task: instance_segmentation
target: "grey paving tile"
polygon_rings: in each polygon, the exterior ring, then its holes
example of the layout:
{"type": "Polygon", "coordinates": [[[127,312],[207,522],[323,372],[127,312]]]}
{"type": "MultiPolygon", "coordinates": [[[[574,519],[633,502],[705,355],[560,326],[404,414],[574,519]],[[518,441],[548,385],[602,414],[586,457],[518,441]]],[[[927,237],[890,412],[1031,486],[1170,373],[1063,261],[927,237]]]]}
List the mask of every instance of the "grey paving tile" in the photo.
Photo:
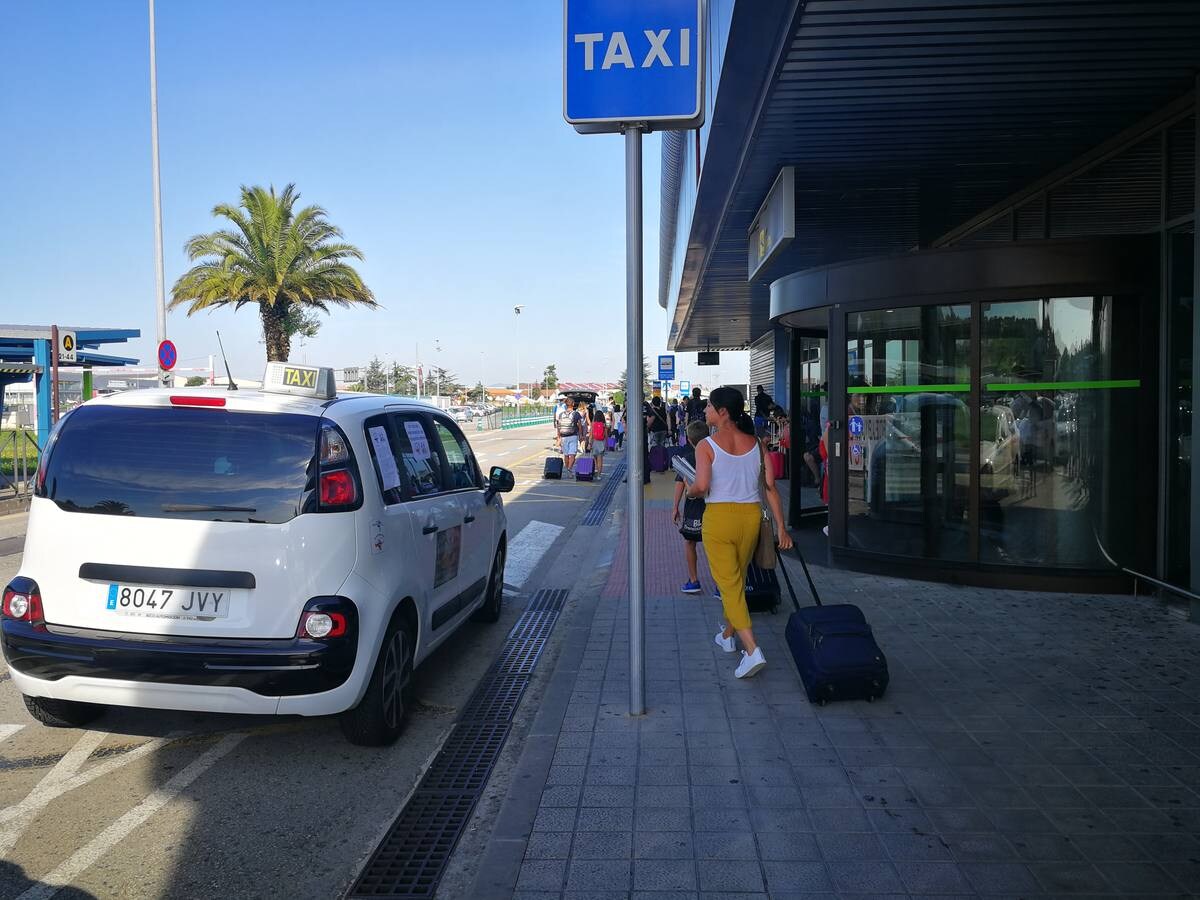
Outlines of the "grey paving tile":
{"type": "Polygon", "coordinates": [[[950,843],[944,836],[926,833],[919,834],[907,833],[890,833],[880,835],[879,839],[893,861],[948,861],[953,859],[950,843]]]}
{"type": "Polygon", "coordinates": [[[692,803],[695,808],[719,807],[736,807],[743,808],[748,806],[747,792],[741,784],[734,785],[713,785],[695,786],[691,788],[692,803]]]}
{"type": "Polygon", "coordinates": [[[802,832],[815,830],[806,810],[791,808],[773,808],[762,807],[751,810],[751,818],[754,831],[763,833],[782,832],[802,832]]]}
{"type": "Polygon", "coordinates": [[[856,789],[846,786],[801,787],[801,792],[804,798],[804,805],[811,809],[828,808],[861,808],[862,804],[856,789]]]}
{"type": "Polygon", "coordinates": [[[1027,862],[1076,861],[1084,858],[1070,837],[1058,834],[1007,834],[1008,839],[1019,857],[1027,862]]]}
{"type": "Polygon", "coordinates": [[[1053,893],[1109,893],[1109,886],[1106,878],[1091,864],[1083,862],[1030,863],[1029,868],[1045,891],[1053,893]]]}
{"type": "Polygon", "coordinates": [[[697,867],[700,887],[703,892],[744,892],[759,893],[764,891],[764,877],[758,861],[738,860],[697,860],[697,867]]]}
{"type": "MultiPolygon", "coordinates": [[[[1096,868],[1116,892],[1123,894],[1137,893],[1156,894],[1172,893],[1182,887],[1161,866],[1149,862],[1110,862],[1096,864],[1096,868]]],[[[1185,886],[1189,891],[1200,891],[1200,883],[1193,882],[1185,886]]]]}
{"type": "Polygon", "coordinates": [[[587,770],[587,766],[560,766],[552,765],[548,773],[547,784],[552,785],[580,785],[584,783],[584,777],[587,770]]]}
{"type": "Polygon", "coordinates": [[[517,889],[523,891],[542,891],[557,892],[561,890],[566,876],[567,860],[527,860],[522,863],[517,883],[517,889]]]}
{"type": "Polygon", "coordinates": [[[751,860],[759,858],[753,833],[745,832],[722,833],[718,832],[701,832],[694,835],[694,845],[695,857],[701,859],[736,859],[751,860]]]}
{"type": "Polygon", "coordinates": [[[872,833],[817,833],[817,840],[822,856],[826,860],[886,860],[888,855],[878,837],[872,833]]]}
{"type": "Polygon", "coordinates": [[[685,785],[648,785],[642,784],[637,789],[637,806],[691,806],[691,793],[689,787],[685,785]]]}
{"type": "Polygon", "coordinates": [[[691,859],[672,859],[661,858],[651,860],[639,859],[635,861],[633,883],[635,891],[665,891],[694,890],[698,885],[696,863],[691,859]]]}
{"type": "Polygon", "coordinates": [[[586,765],[590,754],[589,749],[585,746],[576,748],[566,747],[561,747],[555,751],[552,761],[553,766],[581,766],[586,765]]]}
{"type": "Polygon", "coordinates": [[[625,859],[586,860],[573,858],[569,867],[566,886],[569,891],[589,891],[628,892],[631,880],[631,860],[625,859]]]}
{"type": "Polygon", "coordinates": [[[764,832],[755,835],[758,845],[761,859],[780,861],[817,861],[823,859],[815,834],[799,832],[764,832]]]}
{"type": "Polygon", "coordinates": [[[667,832],[648,831],[636,833],[634,844],[634,858],[639,859],[691,859],[695,857],[694,842],[695,836],[689,831],[667,832]]]}
{"type": "Polygon", "coordinates": [[[966,877],[955,863],[922,861],[896,861],[894,865],[905,885],[912,894],[922,896],[931,894],[970,893],[972,889],[966,877]]]}
{"type": "MultiPolygon", "coordinates": [[[[650,766],[644,765],[638,768],[637,777],[639,785],[689,785],[689,778],[687,766],[683,765],[656,765],[650,766]]],[[[678,758],[678,751],[670,751],[678,758]]],[[[642,751],[644,756],[647,751],[642,751]]]]}
{"type": "Polygon", "coordinates": [[[833,883],[824,864],[816,862],[778,861],[763,861],[762,866],[768,891],[772,897],[779,897],[788,892],[802,892],[809,896],[813,892],[833,890],[833,883]]]}
{"type": "Polygon", "coordinates": [[[929,815],[924,811],[912,806],[890,806],[883,808],[875,808],[868,804],[866,814],[871,825],[878,833],[897,832],[912,833],[916,831],[927,833],[935,830],[929,815]]]}
{"type": "Polygon", "coordinates": [[[868,832],[873,830],[865,811],[861,809],[842,808],[808,810],[808,815],[812,830],[825,833],[836,832],[868,832]]]}
{"type": "Polygon", "coordinates": [[[560,786],[550,786],[543,790],[540,802],[540,807],[578,807],[582,789],[579,785],[562,785],[560,786]]]}
{"type": "Polygon", "coordinates": [[[738,766],[693,766],[689,766],[690,780],[693,785],[714,785],[736,783],[741,783],[741,772],[738,766]]]}
{"type": "Polygon", "coordinates": [[[692,813],[690,809],[669,807],[661,808],[655,808],[641,807],[636,810],[636,830],[640,832],[655,831],[692,831],[692,813]]]}
{"type": "Polygon", "coordinates": [[[634,805],[635,789],[631,786],[602,785],[588,784],[583,789],[580,804],[585,807],[630,807],[634,805]]]}
{"type": "Polygon", "coordinates": [[[567,859],[570,855],[572,832],[533,832],[526,843],[525,859],[532,860],[567,859]]]}
{"type": "Polygon", "coordinates": [[[749,785],[746,790],[746,795],[750,806],[755,807],[781,806],[796,807],[802,807],[806,804],[799,788],[792,786],[749,785]]]}
{"type": "Polygon", "coordinates": [[[595,764],[588,766],[585,777],[585,783],[589,785],[634,786],[637,782],[637,768],[633,766],[608,766],[595,764]]]}
{"type": "Polygon", "coordinates": [[[579,859],[605,859],[628,858],[632,856],[632,832],[577,832],[572,847],[572,857],[579,859]]]}
{"type": "Polygon", "coordinates": [[[865,893],[903,893],[905,888],[899,874],[891,863],[875,861],[863,862],[837,861],[826,864],[835,887],[840,892],[865,893]]]}
{"type": "Polygon", "coordinates": [[[578,811],[578,817],[575,831],[580,832],[625,832],[633,830],[633,808],[583,808],[578,811]]]}
{"type": "Polygon", "coordinates": [[[569,832],[574,830],[577,812],[576,808],[556,808],[544,807],[539,809],[536,815],[533,827],[534,832],[569,832]]]}
{"type": "Polygon", "coordinates": [[[694,831],[699,832],[748,832],[752,831],[750,816],[746,809],[730,807],[710,807],[693,809],[694,831]]]}

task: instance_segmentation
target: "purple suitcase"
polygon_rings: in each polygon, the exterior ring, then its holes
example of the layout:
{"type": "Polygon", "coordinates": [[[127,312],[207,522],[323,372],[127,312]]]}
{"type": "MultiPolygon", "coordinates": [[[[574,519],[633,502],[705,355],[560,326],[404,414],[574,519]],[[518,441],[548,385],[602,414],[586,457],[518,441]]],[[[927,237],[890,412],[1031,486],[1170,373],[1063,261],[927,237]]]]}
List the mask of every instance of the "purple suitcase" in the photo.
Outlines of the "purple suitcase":
{"type": "Polygon", "coordinates": [[[576,458],[574,470],[576,480],[588,481],[592,481],[594,477],[594,458],[590,456],[580,456],[576,458]]]}

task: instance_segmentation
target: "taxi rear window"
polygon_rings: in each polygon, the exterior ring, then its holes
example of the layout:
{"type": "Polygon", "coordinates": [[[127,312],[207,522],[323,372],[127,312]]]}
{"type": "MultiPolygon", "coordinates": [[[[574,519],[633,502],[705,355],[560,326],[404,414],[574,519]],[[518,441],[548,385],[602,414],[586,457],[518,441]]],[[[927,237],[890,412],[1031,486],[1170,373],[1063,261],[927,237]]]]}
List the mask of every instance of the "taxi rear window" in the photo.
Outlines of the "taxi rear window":
{"type": "Polygon", "coordinates": [[[308,415],[243,412],[207,409],[82,406],[71,413],[62,424],[49,456],[42,494],[68,512],[207,521],[279,524],[299,516],[312,490],[319,417],[308,415]]]}

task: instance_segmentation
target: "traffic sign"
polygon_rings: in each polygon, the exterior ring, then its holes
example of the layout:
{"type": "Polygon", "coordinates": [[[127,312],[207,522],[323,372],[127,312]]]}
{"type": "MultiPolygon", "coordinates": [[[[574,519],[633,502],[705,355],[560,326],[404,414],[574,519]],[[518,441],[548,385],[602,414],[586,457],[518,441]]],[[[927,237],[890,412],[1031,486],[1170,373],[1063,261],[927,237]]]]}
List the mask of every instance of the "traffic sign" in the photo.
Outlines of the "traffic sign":
{"type": "Polygon", "coordinates": [[[159,345],[157,354],[160,367],[165,371],[169,371],[174,368],[178,360],[177,349],[171,340],[163,340],[159,345]]]}
{"type": "Polygon", "coordinates": [[[674,355],[658,355],[658,381],[673,381],[675,374],[675,359],[674,355]]]}
{"type": "Polygon", "coordinates": [[[58,358],[60,362],[77,362],[77,337],[75,331],[63,331],[59,333],[59,339],[58,358]]]}
{"type": "Polygon", "coordinates": [[[691,389],[691,385],[690,381],[685,380],[681,380],[679,384],[680,386],[680,392],[685,395],[689,393],[691,389]]]}
{"type": "Polygon", "coordinates": [[[660,128],[696,129],[704,122],[704,0],[564,0],[564,119],[583,133],[618,132],[623,123],[652,124],[660,128]]]}
{"type": "Polygon", "coordinates": [[[848,430],[850,435],[855,436],[862,435],[864,430],[864,422],[862,417],[856,415],[850,417],[848,421],[848,430]]]}

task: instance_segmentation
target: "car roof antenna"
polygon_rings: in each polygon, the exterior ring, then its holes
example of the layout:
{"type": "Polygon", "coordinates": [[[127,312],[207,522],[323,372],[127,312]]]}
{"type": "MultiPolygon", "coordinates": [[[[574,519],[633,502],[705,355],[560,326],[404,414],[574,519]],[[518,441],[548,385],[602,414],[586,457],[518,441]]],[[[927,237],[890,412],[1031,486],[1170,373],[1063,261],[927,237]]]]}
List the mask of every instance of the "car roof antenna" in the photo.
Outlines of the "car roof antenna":
{"type": "Polygon", "coordinates": [[[232,377],[221,339],[219,330],[215,330],[221,352],[222,360],[226,370],[228,383],[227,390],[232,391],[238,390],[238,386],[232,377]]]}

